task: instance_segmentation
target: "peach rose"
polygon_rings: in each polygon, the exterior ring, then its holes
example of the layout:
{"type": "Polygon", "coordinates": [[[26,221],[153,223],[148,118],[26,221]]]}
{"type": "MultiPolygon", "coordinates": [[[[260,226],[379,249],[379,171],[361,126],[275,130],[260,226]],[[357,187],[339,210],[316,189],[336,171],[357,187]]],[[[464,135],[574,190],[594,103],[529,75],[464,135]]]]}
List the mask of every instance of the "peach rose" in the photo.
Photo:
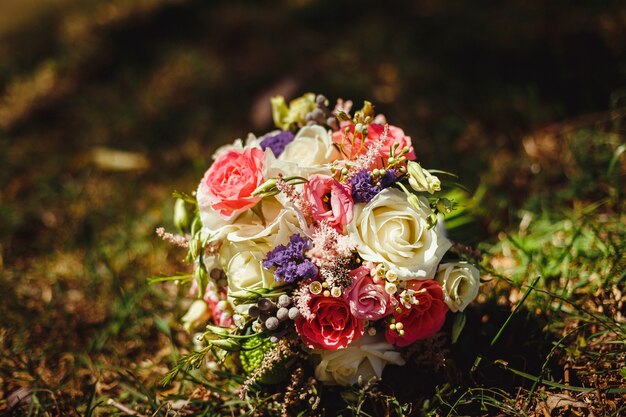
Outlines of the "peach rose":
{"type": "MultiPolygon", "coordinates": [[[[384,131],[384,125],[373,123],[367,125],[368,134],[364,142],[361,133],[355,133],[355,125],[351,123],[344,123],[339,131],[333,133],[332,138],[333,142],[337,143],[342,145],[343,150],[347,155],[349,159],[354,159],[361,155],[366,153],[368,148],[370,147],[380,139],[384,131]],[[346,137],[345,131],[346,127],[350,129],[346,137]]],[[[379,153],[384,162],[378,159],[377,168],[381,168],[386,164],[390,154],[390,149],[394,144],[398,144],[398,152],[405,147],[409,147],[409,152],[405,155],[408,160],[414,160],[416,156],[412,145],[411,138],[405,134],[402,129],[395,126],[389,125],[388,132],[383,145],[379,153]]]]}
{"type": "Polygon", "coordinates": [[[265,153],[259,148],[245,148],[241,151],[232,149],[221,154],[205,174],[198,188],[197,196],[200,207],[208,206],[213,210],[219,212],[223,217],[231,218],[256,205],[262,198],[251,196],[252,192],[264,181],[262,173],[265,153]]]}

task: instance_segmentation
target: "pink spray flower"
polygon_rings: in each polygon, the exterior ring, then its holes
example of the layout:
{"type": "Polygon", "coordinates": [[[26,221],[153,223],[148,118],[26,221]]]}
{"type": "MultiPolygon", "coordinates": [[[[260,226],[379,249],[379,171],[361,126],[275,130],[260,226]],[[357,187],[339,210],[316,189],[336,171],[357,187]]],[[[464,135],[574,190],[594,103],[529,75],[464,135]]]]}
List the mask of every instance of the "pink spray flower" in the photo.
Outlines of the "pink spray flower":
{"type": "Polygon", "coordinates": [[[208,305],[213,323],[218,326],[225,327],[229,327],[233,325],[232,313],[232,309],[229,303],[228,303],[225,289],[218,289],[211,281],[204,295],[204,299],[208,305]]]}

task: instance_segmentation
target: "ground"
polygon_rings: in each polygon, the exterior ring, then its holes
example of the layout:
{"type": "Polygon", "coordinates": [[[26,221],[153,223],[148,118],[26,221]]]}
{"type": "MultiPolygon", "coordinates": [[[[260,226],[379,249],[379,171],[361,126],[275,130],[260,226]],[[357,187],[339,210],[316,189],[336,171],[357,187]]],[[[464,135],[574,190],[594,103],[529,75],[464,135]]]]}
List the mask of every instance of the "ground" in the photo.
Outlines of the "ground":
{"type": "Polygon", "coordinates": [[[186,271],[182,252],[161,241],[153,231],[160,225],[172,230],[173,190],[192,192],[218,145],[272,128],[268,98],[275,93],[293,97],[309,90],[360,102],[366,98],[411,136],[422,165],[458,173],[470,193],[456,196],[464,213],[448,222],[459,254],[480,263],[485,282],[457,343],[443,339],[419,346],[409,367],[388,370],[383,385],[341,393],[329,388],[321,394],[327,415],[437,415],[618,416],[626,411],[626,314],[625,119],[626,111],[625,5],[617,0],[577,5],[566,1],[532,4],[519,0],[500,2],[376,2],[285,0],[262,4],[251,1],[136,0],[0,2],[0,110],[0,415],[188,415],[273,415],[282,395],[254,390],[252,402],[240,402],[224,381],[196,371],[165,386],[159,383],[192,342],[179,323],[188,303],[184,289],[170,283],[149,284],[149,277],[186,271]]]}

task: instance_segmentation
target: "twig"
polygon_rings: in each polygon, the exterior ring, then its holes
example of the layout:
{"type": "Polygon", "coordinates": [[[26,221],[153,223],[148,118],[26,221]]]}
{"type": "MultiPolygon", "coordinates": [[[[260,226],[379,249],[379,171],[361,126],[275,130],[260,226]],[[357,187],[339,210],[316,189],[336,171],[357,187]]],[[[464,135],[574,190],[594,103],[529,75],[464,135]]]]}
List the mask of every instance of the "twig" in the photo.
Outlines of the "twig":
{"type": "Polygon", "coordinates": [[[198,393],[199,389],[200,388],[196,388],[188,397],[184,402],[178,409],[173,417],[175,417],[179,416],[182,410],[190,403],[192,398],[198,393]]]}
{"type": "Polygon", "coordinates": [[[108,399],[107,401],[107,405],[112,406],[125,413],[131,416],[144,417],[148,417],[144,415],[139,413],[112,399],[108,399]]]}

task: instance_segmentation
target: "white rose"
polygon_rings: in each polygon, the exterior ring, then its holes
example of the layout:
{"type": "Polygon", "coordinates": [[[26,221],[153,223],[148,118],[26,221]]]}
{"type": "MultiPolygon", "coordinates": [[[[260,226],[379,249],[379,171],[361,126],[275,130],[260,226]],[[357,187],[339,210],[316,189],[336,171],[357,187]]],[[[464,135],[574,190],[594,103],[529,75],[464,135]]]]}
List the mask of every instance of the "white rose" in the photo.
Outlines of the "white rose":
{"type": "MultiPolygon", "coordinates": [[[[269,252],[279,245],[288,243],[292,234],[306,234],[306,221],[298,211],[291,207],[280,209],[268,225],[264,225],[259,222],[241,223],[234,223],[231,227],[231,231],[226,235],[219,253],[220,263],[228,279],[228,286],[229,292],[243,290],[274,287],[275,283],[273,274],[261,265],[269,252]]],[[[269,203],[266,211],[268,215],[278,208],[278,203],[269,203]]]]}
{"type": "Polygon", "coordinates": [[[476,267],[466,262],[459,262],[457,263],[448,263],[440,265],[436,275],[436,279],[442,286],[445,301],[451,311],[455,312],[464,310],[469,303],[475,299],[479,291],[480,279],[480,273],[476,267]]]}
{"type": "Polygon", "coordinates": [[[243,242],[224,242],[220,250],[220,260],[221,266],[227,276],[229,292],[234,292],[242,290],[248,290],[273,287],[275,283],[273,274],[262,266],[262,262],[266,256],[267,248],[258,245],[253,241],[245,241],[243,242]]]}
{"type": "MultiPolygon", "coordinates": [[[[333,144],[331,137],[326,129],[320,126],[312,125],[314,126],[305,126],[298,131],[293,141],[289,143],[279,157],[269,161],[266,166],[265,178],[271,178],[276,177],[279,172],[287,176],[300,176],[307,177],[314,174],[323,174],[330,175],[330,163],[339,158],[340,154],[333,144]]],[[[267,154],[273,155],[270,151],[267,154]]]]}
{"type": "Polygon", "coordinates": [[[382,337],[366,335],[353,342],[345,348],[334,351],[326,350],[315,350],[314,353],[321,355],[321,362],[315,367],[315,377],[322,382],[347,386],[358,382],[359,377],[366,381],[374,377],[381,378],[383,370],[387,363],[404,366],[405,362],[400,353],[394,350],[394,346],[386,342],[382,337]]]}
{"type": "Polygon", "coordinates": [[[204,240],[216,241],[222,237],[234,220],[234,218],[228,219],[222,216],[218,211],[214,210],[201,193],[197,193],[197,197],[199,214],[202,225],[201,233],[204,240]]]}
{"type": "MultiPolygon", "coordinates": [[[[256,206],[262,210],[263,218],[259,217],[258,213],[251,210],[247,210],[228,221],[216,211],[209,206],[204,206],[199,203],[199,211],[202,224],[202,238],[207,240],[213,242],[225,239],[230,234],[245,229],[250,229],[254,231],[249,233],[256,233],[265,229],[264,224],[273,223],[274,221],[285,208],[278,199],[272,197],[263,199],[260,205],[256,206]]],[[[293,206],[289,201],[285,201],[288,209],[293,211],[293,206]]]]}
{"type": "Polygon", "coordinates": [[[306,220],[302,214],[289,203],[287,207],[283,207],[274,199],[269,199],[263,201],[263,210],[265,223],[262,223],[258,217],[251,213],[235,223],[231,226],[225,238],[231,242],[238,242],[253,241],[260,245],[264,246],[269,251],[282,244],[287,244],[291,235],[296,234],[306,235],[308,231],[306,220]]]}
{"type": "Polygon", "coordinates": [[[432,213],[427,200],[420,196],[418,204],[410,205],[404,193],[396,189],[387,188],[381,192],[368,203],[355,205],[354,221],[349,224],[349,232],[357,244],[357,249],[360,255],[364,260],[384,264],[387,268],[396,272],[400,280],[416,279],[433,277],[437,266],[445,253],[451,246],[451,242],[445,236],[442,228],[433,227],[429,229],[427,219],[432,213]]]}

